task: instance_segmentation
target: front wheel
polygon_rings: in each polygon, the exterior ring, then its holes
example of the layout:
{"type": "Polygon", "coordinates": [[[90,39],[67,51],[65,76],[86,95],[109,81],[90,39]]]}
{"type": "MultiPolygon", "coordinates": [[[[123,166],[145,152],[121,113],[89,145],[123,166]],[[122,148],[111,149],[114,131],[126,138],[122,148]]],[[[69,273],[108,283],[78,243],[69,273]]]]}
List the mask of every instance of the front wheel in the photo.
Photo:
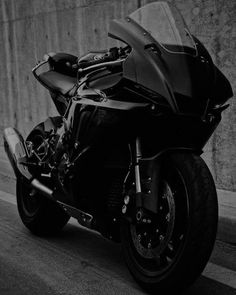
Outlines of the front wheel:
{"type": "Polygon", "coordinates": [[[180,291],[184,289],[196,280],[203,270],[207,263],[213,248],[216,236],[218,216],[218,208],[216,191],[213,179],[208,168],[202,159],[198,156],[193,154],[176,153],[166,157],[162,165],[159,183],[158,210],[156,215],[151,224],[141,224],[123,221],[121,227],[121,238],[126,262],[131,273],[139,284],[148,291],[180,291]]]}

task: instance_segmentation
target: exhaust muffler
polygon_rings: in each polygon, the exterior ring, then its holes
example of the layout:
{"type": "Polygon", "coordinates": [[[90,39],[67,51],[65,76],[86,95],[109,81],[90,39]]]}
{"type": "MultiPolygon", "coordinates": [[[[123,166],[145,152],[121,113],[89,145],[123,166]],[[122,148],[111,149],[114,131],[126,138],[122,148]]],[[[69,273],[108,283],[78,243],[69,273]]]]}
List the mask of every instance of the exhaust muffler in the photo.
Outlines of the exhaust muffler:
{"type": "Polygon", "coordinates": [[[28,153],[26,147],[25,142],[22,136],[15,128],[9,127],[4,130],[3,138],[4,140],[4,147],[13,169],[16,176],[17,177],[21,175],[25,177],[27,180],[31,180],[32,176],[27,167],[23,163],[27,161],[28,157],[28,153]]]}

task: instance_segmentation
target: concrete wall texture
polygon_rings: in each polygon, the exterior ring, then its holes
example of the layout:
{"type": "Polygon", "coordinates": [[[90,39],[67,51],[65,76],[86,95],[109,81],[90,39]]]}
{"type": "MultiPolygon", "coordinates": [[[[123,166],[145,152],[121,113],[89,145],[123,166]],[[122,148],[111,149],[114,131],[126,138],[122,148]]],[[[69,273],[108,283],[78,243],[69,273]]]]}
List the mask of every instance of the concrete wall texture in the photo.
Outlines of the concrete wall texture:
{"type": "MultiPolygon", "coordinates": [[[[0,85],[1,89],[0,96],[0,133],[7,126],[12,125],[18,128],[25,135],[37,123],[43,120],[48,116],[56,113],[55,109],[47,91],[32,77],[31,70],[37,61],[47,52],[65,52],[80,55],[90,50],[106,48],[114,43],[106,37],[110,19],[123,17],[137,8],[151,1],[139,0],[31,0],[0,0],[0,85]]],[[[169,0],[181,11],[191,31],[195,35],[203,42],[210,52],[214,61],[229,79],[235,92],[236,88],[236,1],[232,0],[169,0]]],[[[236,191],[236,104],[235,97],[230,100],[230,108],[224,112],[222,122],[206,147],[204,157],[212,172],[218,188],[236,191]]]]}

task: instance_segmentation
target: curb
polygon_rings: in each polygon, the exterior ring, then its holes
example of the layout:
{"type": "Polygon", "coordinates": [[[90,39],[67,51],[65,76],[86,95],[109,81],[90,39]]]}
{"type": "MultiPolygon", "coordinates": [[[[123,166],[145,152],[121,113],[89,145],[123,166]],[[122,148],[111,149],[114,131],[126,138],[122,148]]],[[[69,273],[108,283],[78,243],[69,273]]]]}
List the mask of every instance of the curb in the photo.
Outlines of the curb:
{"type": "MultiPolygon", "coordinates": [[[[225,190],[217,189],[218,200],[219,206],[219,217],[217,239],[218,239],[228,243],[236,244],[236,192],[227,191],[225,190]]],[[[15,176],[12,168],[8,160],[4,151],[3,147],[0,147],[0,190],[11,194],[15,195],[15,176]]]]}
{"type": "Polygon", "coordinates": [[[217,189],[218,198],[219,206],[219,213],[218,234],[218,238],[223,241],[230,243],[236,244],[236,192],[227,191],[225,190],[217,189]]]}

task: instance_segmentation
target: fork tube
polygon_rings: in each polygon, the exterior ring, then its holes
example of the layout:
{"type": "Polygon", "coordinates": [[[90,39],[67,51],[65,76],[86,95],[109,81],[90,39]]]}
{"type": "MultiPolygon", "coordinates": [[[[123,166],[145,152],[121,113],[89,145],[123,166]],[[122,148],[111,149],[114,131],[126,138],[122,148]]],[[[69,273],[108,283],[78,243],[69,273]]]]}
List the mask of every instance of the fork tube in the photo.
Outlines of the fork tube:
{"type": "Polygon", "coordinates": [[[135,144],[135,153],[134,157],[135,161],[135,178],[136,196],[136,208],[141,208],[142,206],[142,190],[141,185],[140,168],[139,163],[142,156],[141,151],[140,137],[139,139],[137,136],[135,144]]]}
{"type": "Polygon", "coordinates": [[[136,189],[136,193],[141,193],[141,185],[140,174],[139,165],[139,161],[142,155],[141,152],[141,147],[140,138],[138,137],[136,138],[135,149],[135,181],[136,189]]]}
{"type": "Polygon", "coordinates": [[[135,166],[135,179],[136,189],[136,193],[141,193],[141,186],[140,177],[139,166],[137,163],[135,166]]]}

